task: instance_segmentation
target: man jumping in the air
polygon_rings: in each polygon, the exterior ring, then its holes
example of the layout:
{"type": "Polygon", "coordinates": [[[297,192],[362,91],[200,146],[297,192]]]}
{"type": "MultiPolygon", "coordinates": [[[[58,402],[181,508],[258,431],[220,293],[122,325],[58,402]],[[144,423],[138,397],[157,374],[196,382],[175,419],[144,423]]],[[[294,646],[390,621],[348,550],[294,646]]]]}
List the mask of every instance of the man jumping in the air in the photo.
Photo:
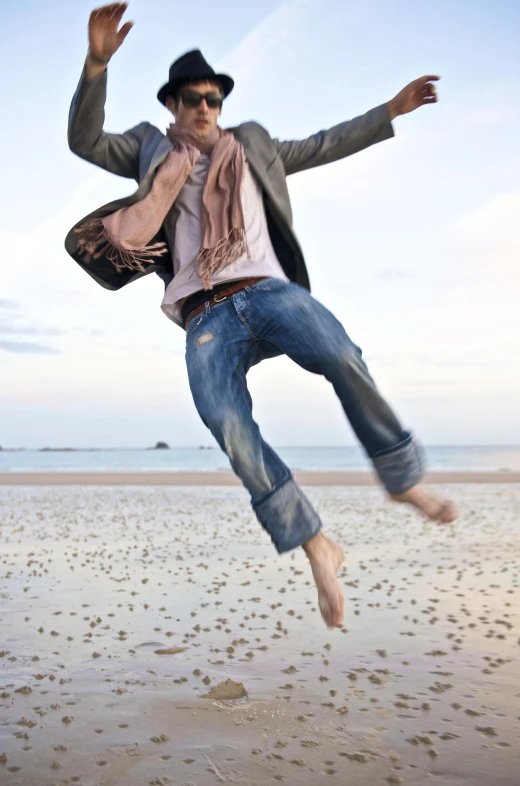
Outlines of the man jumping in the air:
{"type": "Polygon", "coordinates": [[[455,520],[454,507],[420,486],[423,469],[420,449],[409,432],[405,431],[377,389],[356,346],[333,315],[311,296],[303,254],[294,234],[286,176],[335,161],[393,136],[392,119],[436,101],[435,75],[415,79],[388,102],[359,117],[299,141],[278,141],[254,121],[225,131],[217,125],[223,102],[234,86],[231,77],[215,73],[198,50],[186,53],[170,66],[168,82],[158,91],[158,98],[175,117],[165,135],[146,121],[120,135],[103,131],[107,63],[122,44],[133,23],[119,24],[128,4],[118,2],[93,11],[89,21],[89,53],[70,111],[69,142],[72,152],[112,173],[137,180],[139,188],[132,196],[106,205],[77,223],[67,237],[66,248],[73,257],[101,286],[115,290],[154,270],[167,285],[161,308],[174,323],[187,329],[186,359],[191,390],[198,413],[217,441],[250,494],[253,509],[280,553],[302,546],[309,559],[318,592],[319,607],[327,626],[341,625],[344,615],[344,596],[336,575],[344,557],[342,547],[324,535],[319,517],[281,459],[263,439],[252,415],[252,403],[245,378],[250,367],[264,359],[284,354],[309,371],[324,375],[332,384],[349,421],[389,496],[396,501],[410,503],[434,520],[444,524],[455,520]]]}

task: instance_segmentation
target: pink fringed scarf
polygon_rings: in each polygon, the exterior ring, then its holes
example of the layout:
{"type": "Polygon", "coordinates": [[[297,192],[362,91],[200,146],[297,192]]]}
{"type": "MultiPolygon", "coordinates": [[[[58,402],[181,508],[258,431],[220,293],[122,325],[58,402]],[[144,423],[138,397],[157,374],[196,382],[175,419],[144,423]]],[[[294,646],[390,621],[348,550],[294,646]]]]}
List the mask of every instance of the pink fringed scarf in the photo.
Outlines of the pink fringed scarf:
{"type": "MultiPolygon", "coordinates": [[[[167,129],[167,136],[175,145],[158,169],[150,192],[139,202],[101,218],[90,220],[77,229],[79,251],[95,258],[104,255],[119,270],[124,268],[144,272],[146,264],[169,250],[164,242],[148,245],[159,231],[171,207],[200,155],[190,135],[173,124],[167,129]]],[[[211,289],[212,275],[245,254],[249,257],[241,199],[241,188],[245,167],[245,156],[243,147],[230,132],[219,129],[219,139],[212,151],[207,178],[203,191],[201,216],[202,245],[197,258],[197,267],[204,289],[211,289]]]]}

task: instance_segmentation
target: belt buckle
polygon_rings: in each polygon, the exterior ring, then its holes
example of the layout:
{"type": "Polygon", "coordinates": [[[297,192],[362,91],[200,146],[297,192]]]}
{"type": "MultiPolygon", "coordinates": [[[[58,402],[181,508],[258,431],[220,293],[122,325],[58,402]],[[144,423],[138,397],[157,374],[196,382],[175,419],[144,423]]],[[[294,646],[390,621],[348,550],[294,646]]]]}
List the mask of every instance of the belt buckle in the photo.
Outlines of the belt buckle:
{"type": "Polygon", "coordinates": [[[224,296],[220,298],[216,297],[218,296],[216,294],[213,298],[213,300],[215,303],[219,303],[224,301],[229,298],[227,297],[229,296],[224,296]]]}

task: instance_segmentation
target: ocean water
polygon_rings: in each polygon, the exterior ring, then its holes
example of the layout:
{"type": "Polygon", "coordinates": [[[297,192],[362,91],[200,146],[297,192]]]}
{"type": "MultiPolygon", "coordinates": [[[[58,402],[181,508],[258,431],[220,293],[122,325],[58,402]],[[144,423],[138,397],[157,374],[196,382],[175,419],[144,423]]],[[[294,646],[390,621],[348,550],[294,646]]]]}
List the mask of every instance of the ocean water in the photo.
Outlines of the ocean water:
{"type": "MultiPolygon", "coordinates": [[[[137,449],[69,450],[65,451],[25,450],[0,450],[0,472],[104,471],[219,471],[231,469],[227,457],[217,448],[173,448],[167,450],[137,449]]],[[[427,465],[430,470],[489,471],[520,471],[520,446],[426,446],[427,465]]],[[[322,471],[357,471],[370,469],[370,464],[361,449],[355,446],[341,447],[279,447],[277,451],[286,464],[293,470],[322,471]]]]}

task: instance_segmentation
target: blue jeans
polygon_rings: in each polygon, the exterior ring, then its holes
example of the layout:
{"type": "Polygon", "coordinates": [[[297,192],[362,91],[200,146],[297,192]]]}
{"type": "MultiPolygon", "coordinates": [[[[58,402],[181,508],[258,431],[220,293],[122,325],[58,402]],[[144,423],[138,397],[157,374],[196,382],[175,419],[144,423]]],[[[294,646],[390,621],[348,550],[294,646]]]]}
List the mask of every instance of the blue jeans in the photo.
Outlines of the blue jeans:
{"type": "Polygon", "coordinates": [[[264,359],[285,354],[306,370],[323,375],[331,382],[349,421],[387,491],[391,493],[402,493],[418,483],[424,471],[420,449],[410,433],[406,432],[378,391],[361,356],[361,351],[350,339],[339,321],[303,287],[270,277],[252,285],[193,317],[187,328],[186,360],[191,390],[199,415],[229,459],[232,467],[250,494],[253,508],[260,522],[270,535],[278,552],[285,552],[301,545],[317,534],[321,527],[320,518],[293,478],[291,472],[271,447],[264,441],[252,416],[252,402],[245,375],[252,366],[264,359]]]}

